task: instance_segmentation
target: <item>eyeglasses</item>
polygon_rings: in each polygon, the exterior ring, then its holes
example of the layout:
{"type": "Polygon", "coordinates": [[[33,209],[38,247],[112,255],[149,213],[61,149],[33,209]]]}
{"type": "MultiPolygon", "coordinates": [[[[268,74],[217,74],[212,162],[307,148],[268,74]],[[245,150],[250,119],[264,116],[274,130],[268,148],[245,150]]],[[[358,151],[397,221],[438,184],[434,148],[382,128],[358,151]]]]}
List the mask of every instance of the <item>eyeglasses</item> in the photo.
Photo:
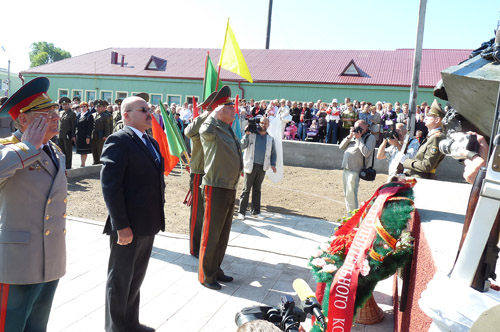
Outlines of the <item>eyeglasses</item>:
{"type": "Polygon", "coordinates": [[[44,111],[30,111],[29,113],[35,114],[39,114],[44,116],[45,117],[49,119],[51,119],[55,117],[59,117],[59,115],[57,111],[53,109],[50,110],[46,112],[44,111]]]}

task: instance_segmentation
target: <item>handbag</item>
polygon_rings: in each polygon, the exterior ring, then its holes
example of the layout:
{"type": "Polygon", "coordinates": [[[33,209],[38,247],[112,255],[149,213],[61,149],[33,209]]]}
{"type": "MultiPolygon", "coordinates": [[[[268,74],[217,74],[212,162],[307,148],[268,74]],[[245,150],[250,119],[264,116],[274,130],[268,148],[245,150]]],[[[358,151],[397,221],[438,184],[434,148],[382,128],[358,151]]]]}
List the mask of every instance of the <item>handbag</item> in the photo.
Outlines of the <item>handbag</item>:
{"type": "MultiPolygon", "coordinates": [[[[366,168],[365,163],[365,158],[363,155],[363,167],[360,172],[359,175],[360,178],[366,181],[374,181],[376,177],[376,170],[372,167],[370,167],[366,168]]],[[[374,150],[372,153],[372,166],[374,163],[374,150]]],[[[366,143],[367,138],[365,140],[365,145],[366,143]]],[[[369,135],[366,136],[368,137],[369,135]]]]}

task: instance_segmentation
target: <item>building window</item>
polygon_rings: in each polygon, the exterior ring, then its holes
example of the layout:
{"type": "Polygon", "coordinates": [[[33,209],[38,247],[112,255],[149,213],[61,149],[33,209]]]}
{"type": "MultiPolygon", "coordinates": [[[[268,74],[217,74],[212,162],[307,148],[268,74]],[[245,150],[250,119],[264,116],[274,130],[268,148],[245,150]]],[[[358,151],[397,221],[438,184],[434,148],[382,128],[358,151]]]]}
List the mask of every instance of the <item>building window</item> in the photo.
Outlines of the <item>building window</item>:
{"type": "Polygon", "coordinates": [[[159,105],[162,99],[162,95],[160,94],[150,94],[150,104],[155,105],[159,105]]]}
{"type": "Polygon", "coordinates": [[[170,107],[174,102],[176,105],[180,105],[181,101],[181,95],[167,95],[167,102],[170,107]]]}
{"type": "Polygon", "coordinates": [[[101,91],[101,99],[106,101],[110,104],[112,104],[112,91],[101,91]]]}
{"type": "MultiPolygon", "coordinates": [[[[189,97],[187,97],[186,100],[188,104],[193,104],[194,106],[193,100],[193,96],[189,97]]],[[[198,96],[194,96],[195,102],[196,103],[198,103],[199,98],[198,96]]]]}
{"type": "Polygon", "coordinates": [[[167,61],[167,60],[158,57],[152,56],[151,56],[145,68],[145,70],[164,71],[166,71],[167,61]]]}
{"type": "Polygon", "coordinates": [[[85,99],[87,102],[96,100],[96,91],[92,91],[86,90],[85,97],[85,99]]]}
{"type": "Polygon", "coordinates": [[[124,99],[128,97],[128,92],[117,91],[116,94],[116,99],[124,99]]]}
{"type": "Polygon", "coordinates": [[[77,97],[81,100],[82,100],[83,94],[83,90],[72,90],[72,98],[73,100],[76,96],[77,97]]]}
{"type": "Polygon", "coordinates": [[[58,89],[58,100],[63,97],[69,97],[69,90],[65,89],[58,89]]]}

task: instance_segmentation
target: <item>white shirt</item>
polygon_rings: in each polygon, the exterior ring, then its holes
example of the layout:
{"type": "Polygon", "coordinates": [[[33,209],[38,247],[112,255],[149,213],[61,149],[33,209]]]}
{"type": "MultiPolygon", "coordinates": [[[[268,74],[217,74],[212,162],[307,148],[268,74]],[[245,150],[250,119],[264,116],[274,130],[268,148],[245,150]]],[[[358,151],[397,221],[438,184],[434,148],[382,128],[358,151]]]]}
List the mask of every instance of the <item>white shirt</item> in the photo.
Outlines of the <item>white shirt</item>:
{"type": "MultiPolygon", "coordinates": [[[[143,137],[144,133],[135,128],[131,126],[127,125],[127,127],[129,127],[143,142],[146,146],[147,148],[146,139],[143,137]]],[[[160,160],[160,156],[159,156],[158,152],[152,143],[151,144],[153,147],[154,152],[155,150],[156,158],[158,158],[158,162],[160,160]]]]}

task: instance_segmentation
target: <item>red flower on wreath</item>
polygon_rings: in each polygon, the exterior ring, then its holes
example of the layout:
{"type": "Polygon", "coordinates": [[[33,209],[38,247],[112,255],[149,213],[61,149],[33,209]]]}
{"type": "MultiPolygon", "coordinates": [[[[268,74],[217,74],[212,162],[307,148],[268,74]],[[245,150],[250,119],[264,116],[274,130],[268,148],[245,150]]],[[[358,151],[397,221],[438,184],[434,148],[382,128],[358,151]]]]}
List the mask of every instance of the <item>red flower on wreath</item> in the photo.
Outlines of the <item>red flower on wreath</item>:
{"type": "Polygon", "coordinates": [[[349,249],[352,243],[357,231],[357,227],[350,232],[346,234],[335,236],[331,243],[329,248],[327,249],[329,253],[333,255],[337,254],[340,250],[346,249],[345,254],[349,249]]]}

